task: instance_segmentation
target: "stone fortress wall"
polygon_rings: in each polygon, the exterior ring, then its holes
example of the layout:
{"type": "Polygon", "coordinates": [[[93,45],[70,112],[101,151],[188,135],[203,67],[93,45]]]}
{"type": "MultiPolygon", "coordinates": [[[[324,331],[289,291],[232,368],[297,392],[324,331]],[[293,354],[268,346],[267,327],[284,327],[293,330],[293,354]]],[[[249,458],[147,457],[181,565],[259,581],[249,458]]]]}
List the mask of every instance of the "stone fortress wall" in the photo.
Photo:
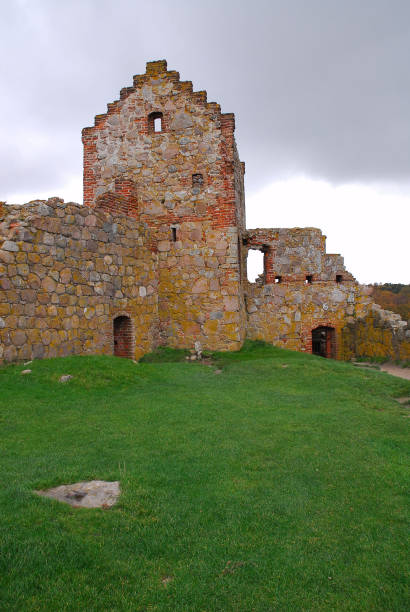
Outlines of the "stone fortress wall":
{"type": "Polygon", "coordinates": [[[347,318],[359,315],[363,312],[370,301],[368,297],[363,295],[357,282],[344,268],[343,260],[340,256],[325,254],[325,239],[320,230],[313,228],[289,228],[247,230],[245,240],[247,248],[258,248],[264,252],[264,275],[254,284],[248,283],[247,292],[248,336],[254,339],[262,339],[281,347],[312,352],[312,330],[317,326],[335,329],[333,357],[341,357],[341,332],[347,318]]]}
{"type": "Polygon", "coordinates": [[[157,255],[146,248],[150,230],[131,218],[123,216],[114,218],[109,214],[54,198],[45,202],[35,201],[23,206],[4,207],[0,214],[0,362],[86,353],[112,354],[114,350],[113,326],[115,318],[125,314],[132,322],[132,340],[128,357],[138,358],[158,344],[158,302],[157,255]]]}
{"type": "Polygon", "coordinates": [[[321,328],[329,335],[328,357],[348,359],[355,357],[381,357],[404,360],[410,358],[410,334],[407,323],[396,314],[382,309],[371,300],[369,288],[359,284],[345,268],[341,255],[327,254],[325,248],[325,237],[317,228],[266,228],[246,231],[242,237],[245,244],[244,259],[251,248],[264,252],[264,272],[255,283],[247,283],[245,291],[247,310],[247,337],[266,341],[281,347],[308,352],[313,350],[314,329],[321,328]]]}
{"type": "Polygon", "coordinates": [[[342,257],[325,253],[325,237],[315,228],[245,230],[244,164],[239,159],[234,137],[234,114],[222,114],[218,104],[207,101],[206,91],[194,92],[191,82],[181,82],[177,72],[167,70],[166,61],[148,62],[146,74],[135,76],[133,86],[122,89],[119,100],[109,105],[106,114],[96,116],[94,126],[83,129],[84,159],[84,207],[55,198],[19,206],[0,206],[0,362],[80,353],[104,353],[137,358],[159,345],[191,349],[198,340],[205,350],[238,350],[246,337],[264,340],[284,347],[341,358],[374,354],[403,359],[410,358],[410,334],[400,317],[376,308],[367,293],[344,268],[342,257]],[[246,259],[250,248],[264,252],[264,273],[255,284],[247,282],[246,259]]]}

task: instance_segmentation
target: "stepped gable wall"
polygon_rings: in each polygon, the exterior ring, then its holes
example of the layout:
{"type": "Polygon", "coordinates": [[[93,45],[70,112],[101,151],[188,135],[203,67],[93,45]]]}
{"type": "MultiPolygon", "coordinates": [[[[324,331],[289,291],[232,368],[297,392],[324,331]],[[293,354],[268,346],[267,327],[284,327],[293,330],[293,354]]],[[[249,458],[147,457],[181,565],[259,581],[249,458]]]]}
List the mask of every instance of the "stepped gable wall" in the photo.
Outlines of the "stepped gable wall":
{"type": "Polygon", "coordinates": [[[335,332],[335,357],[342,357],[343,353],[341,334],[346,322],[366,313],[371,301],[362,288],[345,268],[342,256],[325,253],[325,237],[318,228],[280,228],[248,230],[244,235],[245,249],[258,249],[264,253],[264,272],[256,283],[247,283],[246,291],[247,315],[247,334],[250,339],[260,339],[282,347],[309,352],[312,352],[312,330],[320,326],[333,328],[335,332]]]}
{"type": "Polygon", "coordinates": [[[84,202],[91,207],[98,205],[116,215],[119,201],[127,208],[126,213],[147,224],[152,232],[151,248],[158,253],[158,304],[161,343],[176,347],[192,347],[197,340],[207,349],[232,350],[239,349],[245,336],[245,322],[241,276],[238,253],[241,246],[240,236],[245,226],[245,210],[243,180],[244,164],[240,162],[234,138],[234,114],[223,114],[218,104],[207,101],[206,91],[193,92],[192,83],[180,81],[178,72],[168,71],[166,61],[148,62],[145,74],[134,77],[133,86],[121,90],[120,99],[109,105],[106,114],[96,116],[95,125],[83,130],[84,156],[84,202]]]}
{"type": "Polygon", "coordinates": [[[145,246],[149,241],[149,228],[127,216],[118,216],[114,219],[110,214],[54,198],[47,201],[34,201],[22,206],[3,206],[0,212],[0,362],[77,354],[97,353],[110,354],[114,353],[113,338],[113,321],[119,315],[130,317],[133,332],[131,357],[138,358],[155,346],[158,334],[157,255],[145,246]]]}

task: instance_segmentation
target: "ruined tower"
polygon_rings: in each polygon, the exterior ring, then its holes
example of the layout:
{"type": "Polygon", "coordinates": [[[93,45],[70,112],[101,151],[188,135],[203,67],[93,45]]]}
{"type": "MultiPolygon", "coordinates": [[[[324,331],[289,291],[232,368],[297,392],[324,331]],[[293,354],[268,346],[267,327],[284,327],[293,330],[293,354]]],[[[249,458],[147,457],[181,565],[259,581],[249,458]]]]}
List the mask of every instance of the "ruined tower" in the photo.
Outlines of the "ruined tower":
{"type": "Polygon", "coordinates": [[[0,204],[0,362],[88,353],[102,353],[137,359],[160,345],[192,349],[197,342],[209,350],[239,350],[245,338],[262,340],[282,347],[311,352],[327,357],[378,356],[399,359],[410,358],[410,331],[397,314],[381,310],[345,268],[341,255],[326,254],[325,237],[318,228],[245,228],[244,165],[239,158],[234,137],[235,115],[222,113],[219,104],[207,101],[206,91],[197,92],[163,61],[147,62],[146,73],[134,77],[133,86],[122,89],[119,100],[108,105],[107,113],[96,116],[94,126],[83,129],[84,159],[84,206],[54,198],[44,201],[34,200],[22,206],[0,204]],[[249,283],[246,272],[248,250],[257,249],[264,253],[264,270],[257,282],[249,283]]]}
{"type": "Polygon", "coordinates": [[[245,223],[244,184],[244,164],[240,162],[234,137],[235,122],[233,114],[223,114],[218,103],[208,102],[206,91],[194,92],[191,81],[181,81],[177,72],[167,70],[166,60],[147,63],[145,74],[134,77],[133,86],[121,90],[120,100],[108,105],[108,113],[95,116],[95,126],[83,129],[84,157],[84,205],[108,211],[115,215],[126,213],[151,228],[151,248],[158,253],[158,306],[161,342],[177,347],[192,346],[198,339],[204,347],[215,349],[239,349],[245,336],[245,316],[243,302],[241,259],[239,255],[245,223]]]}

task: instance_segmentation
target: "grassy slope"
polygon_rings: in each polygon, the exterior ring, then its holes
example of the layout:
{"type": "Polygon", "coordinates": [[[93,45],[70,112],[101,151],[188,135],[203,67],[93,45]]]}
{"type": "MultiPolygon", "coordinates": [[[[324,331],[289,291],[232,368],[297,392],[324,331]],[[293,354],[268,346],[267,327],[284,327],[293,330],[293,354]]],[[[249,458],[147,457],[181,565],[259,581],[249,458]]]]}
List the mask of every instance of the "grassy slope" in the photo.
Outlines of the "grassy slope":
{"type": "Polygon", "coordinates": [[[308,610],[401,611],[407,608],[405,576],[406,505],[405,408],[391,398],[410,393],[410,383],[381,373],[354,369],[351,365],[254,344],[240,353],[218,356],[222,373],[196,363],[135,363],[108,357],[77,357],[33,362],[30,376],[21,376],[22,365],[0,369],[1,443],[0,610],[86,610],[231,611],[308,610]],[[122,494],[119,504],[110,510],[79,510],[32,494],[33,489],[90,479],[121,480],[122,494]],[[74,374],[74,379],[65,385],[57,383],[60,374],[74,374]],[[171,577],[166,587],[161,580],[171,577]]]}

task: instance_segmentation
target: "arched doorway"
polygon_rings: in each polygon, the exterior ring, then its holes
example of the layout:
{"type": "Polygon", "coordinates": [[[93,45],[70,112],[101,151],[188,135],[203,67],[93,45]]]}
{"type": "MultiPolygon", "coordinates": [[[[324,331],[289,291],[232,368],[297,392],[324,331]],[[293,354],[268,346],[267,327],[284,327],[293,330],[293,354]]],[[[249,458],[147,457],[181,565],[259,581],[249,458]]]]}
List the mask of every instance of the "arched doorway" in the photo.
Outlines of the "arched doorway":
{"type": "Polygon", "coordinates": [[[127,315],[122,315],[115,318],[113,322],[114,346],[114,355],[120,357],[133,358],[133,337],[131,320],[127,315]]]}
{"type": "Polygon", "coordinates": [[[325,326],[320,326],[312,330],[312,354],[327,358],[336,358],[335,334],[335,330],[333,327],[325,326]]]}

